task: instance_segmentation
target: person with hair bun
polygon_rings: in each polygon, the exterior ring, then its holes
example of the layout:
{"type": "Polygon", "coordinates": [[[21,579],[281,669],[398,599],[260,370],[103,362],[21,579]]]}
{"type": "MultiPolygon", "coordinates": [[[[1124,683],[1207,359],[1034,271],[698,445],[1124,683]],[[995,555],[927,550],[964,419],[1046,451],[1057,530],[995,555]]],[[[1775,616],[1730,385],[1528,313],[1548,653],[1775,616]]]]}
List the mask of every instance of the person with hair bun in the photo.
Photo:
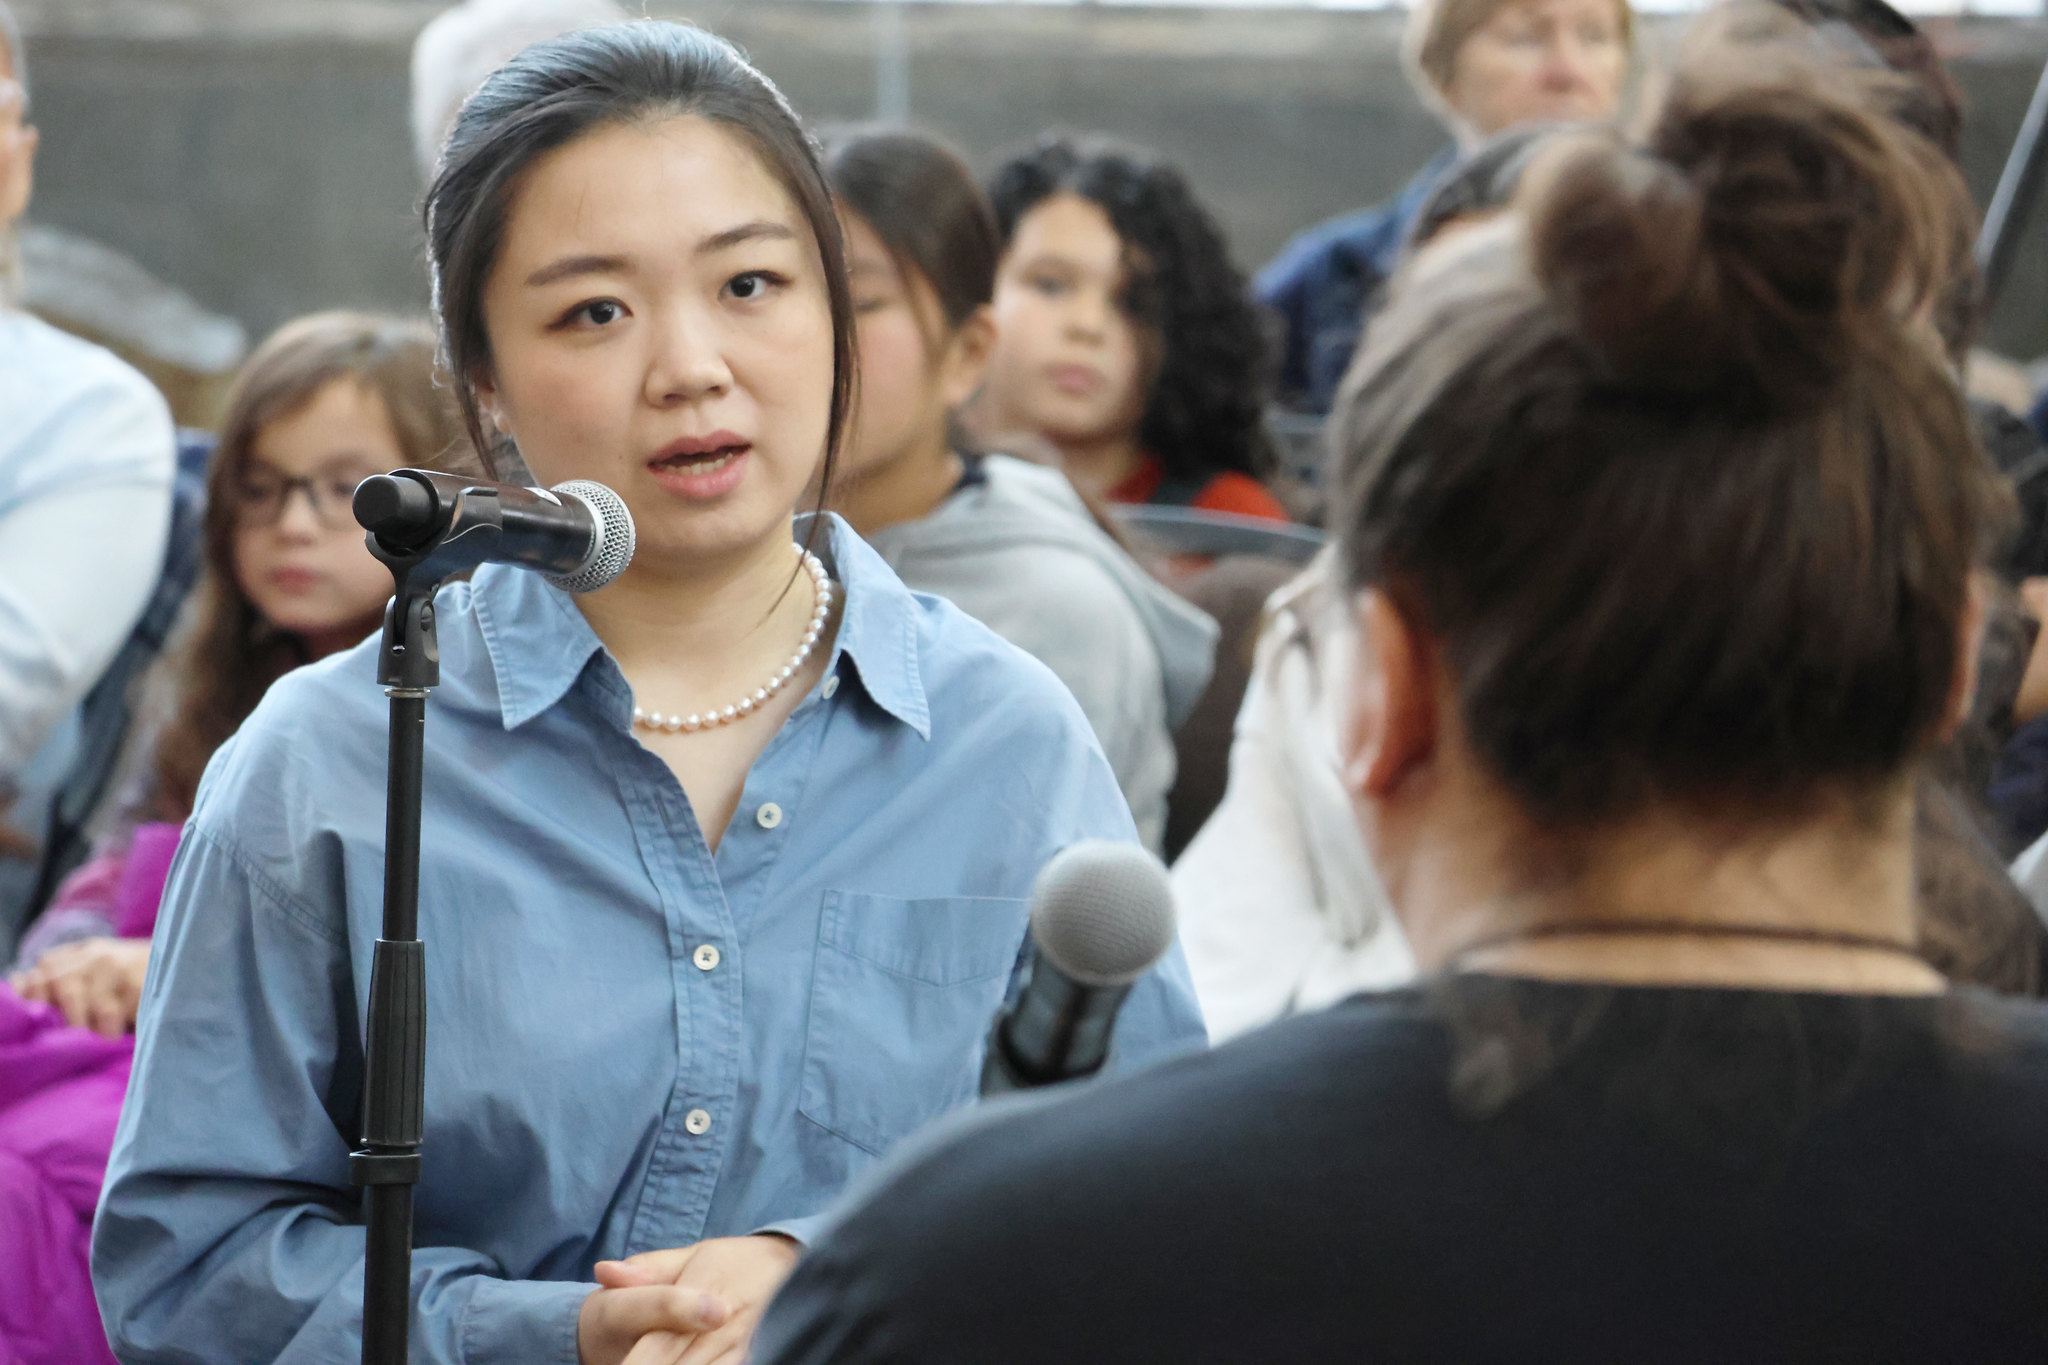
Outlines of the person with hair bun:
{"type": "Polygon", "coordinates": [[[1263,424],[1267,348],[1243,276],[1233,264],[1221,229],[1177,169],[1144,152],[1105,141],[1049,135],[1003,164],[987,181],[1003,243],[992,306],[996,332],[983,386],[968,414],[975,429],[994,440],[1014,431],[1041,437],[1059,450],[1067,474],[1088,494],[1114,502],[1161,503],[1286,521],[1287,513],[1263,482],[1272,462],[1263,424]]]}
{"type": "MultiPolygon", "coordinates": [[[[425,707],[418,911],[428,1016],[409,1326],[413,1362],[734,1362],[816,1221],[849,1181],[909,1133],[976,1096],[989,1020],[1028,967],[1029,894],[1041,867],[1073,842],[1137,840],[1129,809],[1079,707],[1048,669],[948,603],[914,595],[836,515],[795,513],[807,490],[830,487],[853,395],[855,326],[837,214],[813,144],[782,94],[726,42],[698,28],[648,20],[580,31],[526,47],[467,98],[439,158],[424,218],[444,366],[471,444],[498,475],[602,482],[630,509],[637,548],[613,582],[578,596],[527,570],[490,563],[437,596],[438,683],[425,707]]],[[[93,1276],[110,1338],[127,1360],[341,1361],[361,1354],[366,1232],[349,1156],[360,1140],[368,985],[384,897],[388,714],[373,639],[281,678],[207,766],[171,872],[138,1020],[134,1075],[94,1229],[93,1276]]],[[[1114,1066],[1133,1066],[1203,1038],[1183,958],[1171,949],[1122,1005],[1114,1066]]]]}
{"type": "Polygon", "coordinates": [[[1871,109],[1862,79],[1814,65],[1814,46],[1710,31],[1682,60],[1643,141],[1568,136],[1530,166],[1513,213],[1423,252],[1395,289],[1335,409],[1338,554],[1357,635],[1341,750],[1363,837],[1425,975],[1107,1086],[962,1123],[875,1181],[787,1284],[756,1340],[760,1365],[1093,1359],[1190,1365],[1253,1360],[2010,1361],[2047,1359],[2048,1017],[2038,1005],[1952,985],[1915,951],[1914,775],[1966,709],[1981,609],[1977,564],[2009,510],[1924,311],[1940,287],[1955,186],[1930,143],[1871,109]]]}

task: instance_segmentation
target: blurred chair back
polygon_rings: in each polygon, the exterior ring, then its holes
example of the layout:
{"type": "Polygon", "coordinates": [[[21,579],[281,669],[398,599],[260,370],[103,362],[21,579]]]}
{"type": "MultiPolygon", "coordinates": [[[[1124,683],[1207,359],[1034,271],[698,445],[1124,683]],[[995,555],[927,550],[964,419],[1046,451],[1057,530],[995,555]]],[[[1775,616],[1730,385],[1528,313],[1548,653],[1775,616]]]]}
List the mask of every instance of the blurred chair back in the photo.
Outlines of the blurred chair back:
{"type": "Polygon", "coordinates": [[[27,902],[23,928],[44,910],[64,878],[81,865],[90,852],[89,828],[115,777],[133,724],[132,695],[139,680],[162,652],[198,577],[202,562],[207,469],[215,439],[209,432],[180,429],[170,528],[163,567],[143,614],[109,666],[81,704],[79,756],[54,798],[33,889],[27,902]]]}
{"type": "Polygon", "coordinates": [[[1168,795],[1168,815],[1162,850],[1169,863],[1186,847],[1221,802],[1226,788],[1236,719],[1248,686],[1254,653],[1268,597],[1299,574],[1299,561],[1266,555],[1228,555],[1172,579],[1175,591],[1210,615],[1220,628],[1211,682],[1174,735],[1177,760],[1176,780],[1168,795]]]}
{"type": "Polygon", "coordinates": [[[1216,560],[1232,556],[1256,556],[1304,566],[1325,543],[1326,535],[1314,528],[1256,517],[1177,506],[1146,504],[1115,504],[1111,510],[1120,525],[1133,536],[1166,555],[1216,560]]]}
{"type": "Polygon", "coordinates": [[[1272,407],[1265,412],[1265,429],[1278,466],[1278,473],[1282,480],[1297,482],[1313,488],[1321,488],[1323,481],[1323,432],[1325,419],[1320,415],[1272,407]]]}

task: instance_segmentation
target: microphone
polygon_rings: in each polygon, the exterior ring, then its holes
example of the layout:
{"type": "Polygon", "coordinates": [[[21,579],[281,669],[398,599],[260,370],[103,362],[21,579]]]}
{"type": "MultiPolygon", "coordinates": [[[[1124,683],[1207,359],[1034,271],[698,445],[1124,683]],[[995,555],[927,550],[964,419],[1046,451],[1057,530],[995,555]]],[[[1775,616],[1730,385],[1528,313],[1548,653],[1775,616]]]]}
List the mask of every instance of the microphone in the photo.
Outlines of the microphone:
{"type": "Polygon", "coordinates": [[[363,480],[352,498],[355,517],[368,533],[371,552],[382,560],[431,561],[443,572],[455,572],[487,562],[504,562],[539,571],[549,582],[570,593],[590,592],[611,583],[630,564],[636,545],[635,525],[623,501],[612,489],[590,480],[572,480],[548,489],[474,480],[430,470],[403,469],[363,480]]]}
{"type": "Polygon", "coordinates": [[[979,1093],[986,1096],[1091,1076],[1106,1062],[1117,1012],[1133,983],[1163,957],[1175,939],[1175,913],[1165,866],[1152,854],[1135,845],[1090,839],[1067,847],[1048,862],[1037,877],[1031,895],[1030,929],[1032,958],[1024,984],[1015,999],[997,1012],[989,1037],[979,1093]]]}

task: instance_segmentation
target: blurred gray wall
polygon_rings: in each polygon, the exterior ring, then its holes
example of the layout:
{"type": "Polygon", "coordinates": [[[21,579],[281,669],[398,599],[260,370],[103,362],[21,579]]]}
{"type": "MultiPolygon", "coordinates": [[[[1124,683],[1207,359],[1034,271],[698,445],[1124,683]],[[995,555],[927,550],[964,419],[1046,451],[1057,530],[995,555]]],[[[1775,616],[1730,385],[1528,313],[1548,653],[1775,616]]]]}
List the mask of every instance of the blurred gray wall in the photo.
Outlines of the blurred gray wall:
{"type": "MultiPolygon", "coordinates": [[[[331,305],[424,308],[426,293],[414,211],[418,191],[406,122],[406,74],[411,38],[440,5],[414,0],[13,0],[29,28],[36,121],[45,133],[33,217],[105,240],[258,335],[293,314],[331,305]]],[[[912,120],[949,137],[984,169],[1007,147],[1047,127],[1105,130],[1164,151],[1182,164],[1231,232],[1242,264],[1255,268],[1300,227],[1389,193],[1444,140],[1405,84],[1397,62],[1400,12],[915,3],[901,8],[912,120]]],[[[651,1],[653,14],[693,18],[737,41],[815,123],[868,119],[876,109],[878,6],[822,0],[651,1]]],[[[1986,200],[2048,50],[2048,23],[1969,19],[1942,26],[1970,104],[1966,157],[1972,187],[1986,200]]],[[[1999,349],[2028,358],[2048,349],[2048,221],[2035,223],[1991,334],[1999,349]]]]}

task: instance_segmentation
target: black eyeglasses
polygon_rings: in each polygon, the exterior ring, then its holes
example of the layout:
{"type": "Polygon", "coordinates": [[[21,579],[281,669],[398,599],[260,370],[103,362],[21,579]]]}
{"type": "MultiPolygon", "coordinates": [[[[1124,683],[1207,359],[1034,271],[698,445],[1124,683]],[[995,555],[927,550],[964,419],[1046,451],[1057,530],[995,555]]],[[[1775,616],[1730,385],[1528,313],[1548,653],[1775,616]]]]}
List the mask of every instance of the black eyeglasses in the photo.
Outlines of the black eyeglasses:
{"type": "Polygon", "coordinates": [[[363,476],[355,473],[289,477],[270,472],[252,471],[243,477],[236,490],[236,519],[241,526],[257,528],[273,525],[280,519],[294,491],[304,490],[318,524],[329,530],[343,530],[355,527],[352,505],[354,491],[363,476]]]}

